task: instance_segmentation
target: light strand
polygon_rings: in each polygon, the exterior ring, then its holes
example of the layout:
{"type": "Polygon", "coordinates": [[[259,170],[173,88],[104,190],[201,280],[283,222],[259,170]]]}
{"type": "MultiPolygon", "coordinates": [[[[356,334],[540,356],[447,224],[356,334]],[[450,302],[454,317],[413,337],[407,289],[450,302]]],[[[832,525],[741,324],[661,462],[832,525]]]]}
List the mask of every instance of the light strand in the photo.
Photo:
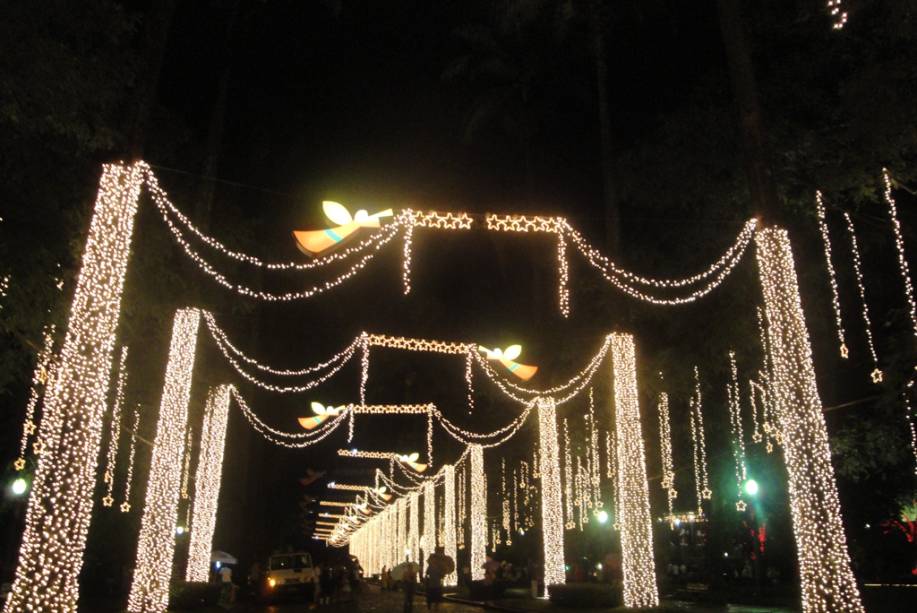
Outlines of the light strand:
{"type": "Polygon", "coordinates": [[[873,337],[872,326],[863,278],[861,259],[854,225],[849,213],[843,212],[846,223],[851,246],[852,264],[854,269],[856,282],[861,304],[861,311],[864,324],[867,345],[873,362],[874,368],[870,376],[873,382],[877,384],[882,382],[883,374],[879,366],[879,361],[875,347],[873,337]]]}
{"type": "Polygon", "coordinates": [[[133,481],[133,476],[136,454],[136,444],[140,421],[140,406],[138,402],[134,409],[133,416],[133,427],[129,444],[127,468],[122,497],[122,502],[119,508],[122,513],[128,513],[131,509],[131,496],[133,481]]]}
{"type": "MultiPolygon", "coordinates": [[[[456,520],[455,505],[455,467],[447,464],[444,468],[443,539],[444,553],[454,561],[457,559],[456,520]]],[[[455,568],[443,578],[444,586],[450,587],[458,584],[457,568],[455,568]]]]}
{"type": "Polygon", "coordinates": [[[562,491],[556,420],[556,408],[551,397],[538,400],[539,442],[539,459],[538,468],[541,478],[541,524],[543,540],[544,580],[545,586],[565,583],[564,552],[564,528],[562,504],[562,491]]]}
{"type": "Polygon", "coordinates": [[[832,20],[832,28],[836,30],[843,29],[848,20],[848,13],[843,10],[843,0],[826,0],[826,5],[832,20]]]}
{"type": "Polygon", "coordinates": [[[103,482],[106,488],[106,493],[102,500],[103,506],[110,507],[114,504],[113,490],[117,455],[120,439],[122,409],[124,404],[124,390],[127,373],[126,364],[128,353],[128,345],[121,347],[115,395],[112,407],[109,443],[106,455],[106,463],[103,474],[103,482]]]}
{"type": "Polygon", "coordinates": [[[896,202],[892,193],[892,182],[888,168],[883,168],[883,175],[884,189],[883,194],[889,209],[889,216],[894,234],[896,251],[899,270],[902,279],[906,301],[908,305],[908,312],[912,326],[912,332],[917,340],[917,301],[915,301],[914,291],[905,250],[905,246],[900,224],[898,218],[896,202]]]}
{"type": "Polygon", "coordinates": [[[468,517],[470,524],[470,555],[471,577],[473,581],[484,579],[484,566],[486,554],[487,526],[487,491],[486,476],[484,472],[483,449],[480,445],[471,445],[471,456],[469,472],[470,480],[470,509],[468,517]]]}
{"type": "Polygon", "coordinates": [[[666,493],[668,516],[672,518],[674,511],[673,505],[677,495],[674,482],[675,477],[670,418],[668,394],[661,391],[658,395],[657,408],[659,421],[660,441],[660,456],[662,471],[661,487],[666,493]]]}
{"type": "Polygon", "coordinates": [[[816,191],[816,206],[817,218],[823,244],[823,248],[831,293],[836,332],[839,344],[839,351],[842,358],[847,359],[850,353],[845,340],[845,333],[839,296],[836,274],[833,264],[830,235],[826,220],[826,213],[821,191],[816,191]]]}
{"type": "Polygon", "coordinates": [[[730,419],[730,423],[733,453],[735,462],[735,473],[738,499],[736,503],[736,509],[741,512],[746,510],[747,504],[743,499],[743,487],[747,477],[746,456],[741,411],[741,400],[737,365],[734,351],[729,351],[730,380],[727,386],[727,403],[730,419]]]}
{"type": "MultiPolygon", "coordinates": [[[[43,330],[43,345],[37,357],[35,368],[32,375],[29,396],[26,407],[18,456],[14,463],[15,470],[20,471],[25,468],[28,443],[31,436],[37,432],[36,411],[42,392],[41,387],[46,394],[50,384],[50,379],[54,361],[53,347],[55,326],[49,323],[43,330]]],[[[39,449],[41,446],[40,442],[36,439],[39,449]]]]}
{"type": "Polygon", "coordinates": [[[703,416],[703,401],[701,392],[699,368],[694,366],[694,392],[690,402],[690,427],[692,443],[697,511],[698,516],[703,515],[702,500],[708,500],[713,496],[709,486],[706,457],[706,449],[703,416]]]}

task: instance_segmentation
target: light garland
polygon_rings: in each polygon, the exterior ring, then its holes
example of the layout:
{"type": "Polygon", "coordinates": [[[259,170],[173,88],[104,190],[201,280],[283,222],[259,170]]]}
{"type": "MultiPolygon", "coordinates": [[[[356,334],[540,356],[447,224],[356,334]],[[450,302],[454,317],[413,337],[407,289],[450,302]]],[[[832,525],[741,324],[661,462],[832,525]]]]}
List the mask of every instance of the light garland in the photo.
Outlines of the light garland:
{"type": "Polygon", "coordinates": [[[843,29],[848,20],[848,13],[843,10],[843,0],[827,0],[827,8],[832,18],[832,28],[836,30],[843,29]]]}
{"type": "Polygon", "coordinates": [[[195,495],[187,563],[186,580],[192,582],[205,582],[209,581],[211,554],[221,482],[226,430],[231,396],[229,385],[222,385],[210,390],[205,407],[205,414],[201,434],[199,457],[195,477],[195,495]]]}
{"type": "Polygon", "coordinates": [[[804,613],[841,612],[860,612],[864,610],[850,565],[824,417],[817,389],[811,349],[800,299],[793,255],[786,230],[770,227],[757,235],[757,258],[767,317],[773,374],[771,390],[783,440],[783,447],[788,475],[788,486],[802,589],[802,608],[804,613]]]}
{"type": "Polygon", "coordinates": [[[873,339],[872,326],[863,278],[860,254],[853,222],[849,214],[844,211],[844,216],[846,223],[851,246],[852,263],[854,269],[858,292],[860,299],[862,316],[864,324],[867,346],[873,361],[874,369],[870,375],[873,382],[877,384],[883,382],[883,374],[879,366],[879,361],[873,339]]]}
{"type": "Polygon", "coordinates": [[[200,315],[196,309],[180,309],[175,315],[154,446],[151,459],[150,474],[140,532],[132,586],[128,600],[128,612],[133,613],[164,613],[168,605],[169,589],[175,546],[174,535],[177,513],[186,427],[200,315]]]}
{"type": "Polygon", "coordinates": [[[917,303],[914,296],[914,290],[911,278],[900,224],[898,217],[896,203],[892,193],[892,182],[888,168],[882,168],[884,187],[883,195],[888,205],[890,219],[893,231],[899,269],[903,284],[906,301],[908,305],[908,312],[915,338],[917,340],[917,303]]]}
{"type": "Polygon", "coordinates": [[[650,514],[648,489],[638,396],[634,339],[630,334],[612,334],[612,365],[614,380],[614,404],[618,463],[619,471],[617,477],[620,500],[617,506],[620,514],[617,519],[621,527],[621,540],[624,606],[629,607],[656,607],[659,603],[652,545],[652,519],[650,514]]]}
{"type": "MultiPolygon", "coordinates": [[[[443,539],[444,553],[454,561],[457,560],[456,518],[455,507],[455,467],[451,465],[445,465],[444,470],[443,539]]],[[[458,584],[457,567],[443,578],[444,586],[450,587],[458,584]]]]}
{"type": "Polygon", "coordinates": [[[10,284],[11,275],[7,274],[0,278],[0,311],[2,311],[5,305],[3,303],[3,299],[7,296],[10,284]]]}
{"type": "Polygon", "coordinates": [[[551,398],[545,398],[538,401],[539,442],[539,462],[538,469],[541,476],[541,523],[543,539],[544,579],[545,586],[565,583],[564,554],[564,530],[561,476],[556,421],[556,408],[551,398]]]}
{"type": "Polygon", "coordinates": [[[470,523],[470,555],[471,577],[473,581],[482,580],[484,576],[484,566],[486,555],[487,525],[487,487],[483,461],[483,448],[479,445],[471,445],[471,456],[469,473],[470,477],[470,511],[468,516],[470,523]]]}
{"type": "Polygon", "coordinates": [[[128,513],[131,509],[130,501],[133,481],[133,472],[135,463],[136,451],[136,444],[140,420],[140,406],[138,403],[134,409],[133,429],[132,429],[128,455],[128,460],[127,469],[124,486],[122,502],[119,508],[122,513],[128,513]]]}
{"type": "Polygon", "coordinates": [[[103,474],[103,481],[106,487],[106,493],[102,500],[103,506],[111,507],[114,501],[113,492],[116,461],[118,448],[120,441],[120,428],[121,414],[124,402],[124,390],[126,378],[126,364],[128,352],[128,346],[124,345],[121,349],[115,395],[112,410],[109,443],[106,455],[106,464],[103,474]]]}
{"type": "Polygon", "coordinates": [[[700,383],[700,375],[698,367],[694,365],[694,378],[695,382],[694,393],[690,402],[690,427],[692,443],[697,509],[697,515],[703,515],[702,501],[711,499],[712,493],[709,487],[703,414],[703,402],[700,383]]]}
{"type": "Polygon", "coordinates": [[[139,163],[134,165],[112,164],[104,166],[80,268],[66,332],[51,386],[45,398],[43,416],[38,432],[41,449],[32,485],[14,581],[4,607],[5,613],[16,613],[27,610],[73,613],[77,610],[78,582],[92,510],[106,400],[109,389],[114,344],[128,257],[144,166],[139,163]]]}
{"type": "Polygon", "coordinates": [[[747,504],[743,499],[743,487],[747,478],[746,454],[741,413],[741,400],[738,376],[738,371],[734,351],[729,350],[729,361],[731,377],[726,387],[727,395],[727,402],[729,414],[733,452],[735,463],[735,471],[738,499],[736,503],[736,509],[741,512],[745,511],[747,504]]]}
{"type": "Polygon", "coordinates": [[[423,211],[425,212],[415,212],[414,217],[414,225],[417,227],[446,230],[470,230],[473,223],[473,219],[468,213],[462,212],[455,213],[451,212],[423,211]]]}
{"type": "Polygon", "coordinates": [[[662,471],[661,487],[666,493],[666,498],[669,517],[673,517],[674,511],[673,505],[677,495],[674,482],[675,476],[668,395],[665,391],[658,394],[657,409],[659,421],[660,441],[660,456],[662,471]]]}
{"type": "Polygon", "coordinates": [[[822,239],[825,259],[832,299],[832,307],[834,315],[836,332],[839,344],[839,351],[842,358],[847,359],[850,353],[845,340],[845,332],[840,303],[836,273],[832,261],[832,254],[829,230],[826,221],[826,214],[821,191],[816,191],[816,208],[818,224],[822,239]]]}
{"type": "MultiPolygon", "coordinates": [[[[32,375],[29,397],[26,407],[18,456],[14,463],[15,470],[20,471],[26,467],[26,456],[30,437],[37,432],[36,415],[37,406],[41,396],[40,388],[44,388],[46,394],[50,384],[50,375],[54,360],[53,350],[55,326],[49,323],[43,330],[43,345],[37,356],[36,365],[32,375]]],[[[40,442],[36,440],[40,449],[40,442]]]]}

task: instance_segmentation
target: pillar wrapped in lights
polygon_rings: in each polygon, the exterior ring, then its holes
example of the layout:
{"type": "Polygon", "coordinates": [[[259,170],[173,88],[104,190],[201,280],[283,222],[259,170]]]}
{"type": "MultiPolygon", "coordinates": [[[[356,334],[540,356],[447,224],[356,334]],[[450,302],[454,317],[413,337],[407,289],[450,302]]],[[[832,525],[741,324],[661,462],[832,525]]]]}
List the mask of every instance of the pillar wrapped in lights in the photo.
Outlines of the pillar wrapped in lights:
{"type": "Polygon", "coordinates": [[[410,549],[410,554],[409,561],[418,562],[420,554],[419,551],[419,532],[420,528],[419,519],[419,493],[415,492],[409,495],[409,526],[406,550],[410,549]]]}
{"type": "Polygon", "coordinates": [[[650,511],[644,447],[641,428],[636,371],[634,339],[630,334],[613,334],[611,347],[614,382],[614,403],[616,432],[618,516],[615,521],[620,525],[621,537],[624,605],[628,607],[649,607],[658,606],[659,600],[655,571],[652,544],[652,522],[650,511]]]}
{"type": "Polygon", "coordinates": [[[483,455],[482,445],[472,444],[470,455],[470,510],[469,514],[470,532],[470,561],[472,580],[484,580],[484,571],[483,566],[486,559],[487,525],[487,505],[486,476],[484,472],[483,455]]]}
{"type": "Polygon", "coordinates": [[[47,392],[38,438],[43,444],[33,482],[14,582],[4,612],[37,611],[73,612],[77,609],[78,583],[90,520],[106,399],[109,388],[116,331],[138,199],[146,165],[109,164],[104,167],[69,316],[68,326],[52,385],[47,392]]]}
{"type": "MultiPolygon", "coordinates": [[[[446,465],[444,468],[444,496],[443,545],[445,550],[445,554],[455,560],[457,559],[456,517],[455,506],[455,469],[453,465],[446,465]]],[[[444,577],[444,586],[453,586],[457,585],[457,572],[454,570],[444,577]]]]}
{"type": "Polygon", "coordinates": [[[435,495],[434,482],[428,481],[424,484],[423,491],[424,504],[423,521],[423,534],[421,538],[421,546],[422,552],[420,560],[425,561],[434,551],[437,541],[435,515],[435,495]]]}
{"type": "Polygon", "coordinates": [[[186,575],[187,581],[207,582],[209,578],[212,542],[219,496],[228,412],[230,399],[230,386],[223,385],[210,389],[205,410],[205,416],[201,436],[200,454],[195,477],[195,494],[186,575]]]}
{"type": "Polygon", "coordinates": [[[174,534],[176,525],[186,428],[197,337],[201,313],[196,309],[180,309],[175,315],[168,361],[165,377],[140,532],[133,581],[128,602],[128,611],[132,613],[164,613],[167,607],[174,554],[174,534]]]}
{"type": "Polygon", "coordinates": [[[810,343],[802,309],[792,249],[786,231],[780,228],[770,228],[757,233],[757,259],[764,298],[768,337],[773,370],[771,392],[782,437],[788,476],[790,503],[801,579],[803,611],[809,613],[826,611],[839,612],[860,612],[864,610],[851,568],[821,402],[818,394],[810,343]]]}
{"type": "Polygon", "coordinates": [[[544,563],[544,585],[561,584],[565,582],[564,533],[564,525],[559,452],[555,404],[552,398],[542,398],[537,401],[539,425],[539,471],[541,478],[541,505],[544,563]]]}

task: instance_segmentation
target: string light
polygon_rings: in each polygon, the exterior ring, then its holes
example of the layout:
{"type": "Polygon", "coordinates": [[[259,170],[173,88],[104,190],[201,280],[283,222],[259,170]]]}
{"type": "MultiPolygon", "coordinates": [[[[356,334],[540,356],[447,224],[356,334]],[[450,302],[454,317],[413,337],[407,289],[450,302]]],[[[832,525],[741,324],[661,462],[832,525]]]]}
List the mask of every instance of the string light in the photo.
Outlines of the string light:
{"type": "Polygon", "coordinates": [[[695,387],[690,403],[691,412],[690,426],[692,442],[697,510],[697,515],[703,515],[702,501],[711,499],[712,493],[710,489],[707,469],[706,450],[703,414],[703,401],[701,391],[699,369],[695,365],[694,370],[695,387]]]}
{"type": "Polygon", "coordinates": [[[879,362],[873,339],[872,326],[863,278],[861,260],[854,225],[849,214],[844,211],[844,217],[846,222],[851,245],[852,261],[860,300],[867,344],[875,368],[870,375],[873,382],[877,384],[883,381],[883,374],[879,366],[879,362]]]}
{"type": "Polygon", "coordinates": [[[802,608],[804,612],[860,612],[864,610],[851,568],[821,402],[818,395],[811,349],[800,298],[793,254],[786,231],[779,228],[768,228],[757,235],[757,258],[767,318],[773,376],[770,388],[783,437],[783,449],[788,475],[788,487],[802,589],[802,608]]]}
{"type": "Polygon", "coordinates": [[[113,493],[115,469],[117,453],[120,440],[120,426],[121,416],[124,400],[124,390],[126,378],[126,363],[128,352],[128,345],[121,348],[115,397],[112,409],[109,443],[106,455],[106,464],[103,474],[103,481],[106,486],[106,493],[102,500],[104,507],[111,507],[114,501],[113,493]]]}
{"type": "Polygon", "coordinates": [[[167,607],[175,543],[174,539],[186,428],[200,314],[196,309],[180,309],[175,315],[161,404],[150,468],[150,474],[141,525],[133,581],[128,601],[128,610],[132,613],[165,612],[167,607]]]}
{"type": "Polygon", "coordinates": [[[619,498],[618,507],[621,541],[623,580],[623,598],[625,607],[654,607],[659,605],[652,545],[652,520],[650,512],[644,449],[639,410],[634,339],[630,334],[612,334],[612,366],[614,381],[614,405],[617,447],[618,473],[617,477],[619,498]]]}
{"type": "Polygon", "coordinates": [[[30,610],[72,613],[77,610],[78,582],[92,510],[107,394],[109,390],[116,331],[134,221],[143,174],[143,165],[110,164],[104,166],[71,307],[67,329],[51,386],[46,396],[38,437],[42,450],[33,479],[14,581],[4,607],[6,613],[30,610]]]}
{"type": "Polygon", "coordinates": [[[138,403],[134,409],[133,429],[132,429],[128,455],[128,461],[122,502],[119,508],[122,513],[127,513],[132,509],[130,503],[133,479],[133,472],[135,463],[136,451],[136,443],[138,434],[140,415],[140,406],[138,403]]]}
{"type": "Polygon", "coordinates": [[[7,274],[0,278],[0,311],[2,311],[5,305],[3,304],[2,300],[7,296],[10,284],[11,275],[7,274]]]}
{"type": "Polygon", "coordinates": [[[564,500],[564,520],[566,529],[573,529],[575,526],[574,522],[573,495],[572,456],[571,448],[571,444],[567,419],[563,419],[563,445],[564,449],[563,464],[564,500]]]}
{"type": "Polygon", "coordinates": [[[231,394],[229,385],[222,385],[210,389],[205,407],[205,415],[201,433],[199,457],[195,477],[195,495],[188,554],[188,562],[186,570],[186,580],[190,582],[205,582],[209,581],[211,553],[221,481],[226,431],[231,394]]]}
{"type": "MultiPolygon", "coordinates": [[[[444,468],[444,484],[443,543],[445,555],[455,560],[457,559],[456,521],[455,504],[455,467],[447,464],[444,468]]],[[[453,570],[444,577],[444,586],[454,586],[458,584],[458,577],[455,567],[453,570]]]]}
{"type": "Polygon", "coordinates": [[[905,418],[908,425],[910,437],[910,445],[912,453],[914,457],[914,474],[917,475],[917,427],[915,423],[911,401],[910,397],[914,386],[914,380],[913,378],[906,383],[906,388],[902,395],[905,403],[905,418]]]}
{"type": "Polygon", "coordinates": [[[657,409],[659,419],[660,437],[660,449],[662,472],[662,487],[666,492],[666,497],[669,517],[673,517],[674,511],[673,507],[677,492],[674,485],[675,474],[674,468],[668,394],[661,391],[658,396],[657,409]]]}
{"type": "Polygon", "coordinates": [[[474,396],[473,373],[474,350],[469,350],[465,355],[465,367],[464,376],[466,384],[466,401],[467,411],[469,415],[472,414],[474,407],[474,396]]]}
{"type": "Polygon", "coordinates": [[[50,388],[50,375],[54,361],[53,348],[53,338],[55,327],[52,323],[43,329],[43,345],[37,357],[36,365],[32,375],[29,397],[26,407],[18,456],[14,463],[15,470],[20,471],[26,467],[26,456],[29,438],[38,431],[35,417],[37,406],[41,396],[41,387],[46,391],[50,388]]]}
{"type": "Polygon", "coordinates": [[[421,538],[422,559],[424,559],[434,552],[437,543],[435,519],[435,493],[433,481],[428,481],[424,486],[423,493],[424,501],[423,524],[423,534],[421,538]]]}
{"type": "Polygon", "coordinates": [[[470,445],[470,511],[468,516],[470,523],[470,555],[471,577],[473,581],[484,579],[484,566],[486,554],[487,526],[487,504],[486,477],[484,472],[483,455],[483,448],[479,445],[470,445]]]}
{"type": "Polygon", "coordinates": [[[419,498],[419,494],[415,492],[409,496],[409,510],[410,514],[409,521],[408,544],[406,548],[410,548],[410,561],[420,561],[420,530],[419,515],[420,511],[419,498]]]}
{"type": "Polygon", "coordinates": [[[594,406],[593,388],[590,387],[588,395],[588,433],[589,437],[588,460],[590,488],[590,502],[589,506],[593,509],[593,513],[597,514],[599,509],[604,505],[601,499],[600,474],[600,462],[599,441],[594,406]]]}
{"type": "Polygon", "coordinates": [[[462,212],[455,213],[451,212],[424,211],[426,212],[415,212],[414,217],[414,223],[416,227],[421,227],[434,229],[453,230],[470,230],[473,223],[473,220],[468,213],[462,212]]]}
{"type": "Polygon", "coordinates": [[[541,476],[541,523],[543,539],[544,581],[546,585],[565,583],[564,554],[564,528],[561,487],[560,462],[556,421],[556,408],[551,398],[545,398],[538,401],[539,441],[539,472],[541,476]]]}
{"type": "Polygon", "coordinates": [[[843,0],[827,0],[827,7],[832,19],[832,28],[836,30],[843,29],[848,20],[848,13],[842,9],[843,0]]]}
{"type": "Polygon", "coordinates": [[[180,494],[180,498],[183,500],[189,500],[189,495],[190,467],[191,461],[191,453],[193,438],[193,429],[189,426],[187,430],[183,463],[183,467],[180,494]]]}
{"type": "Polygon", "coordinates": [[[411,288],[412,247],[414,224],[414,216],[413,211],[408,210],[403,213],[403,220],[405,224],[405,228],[403,234],[403,260],[402,267],[403,293],[406,295],[410,293],[411,288]]]}
{"type": "Polygon", "coordinates": [[[738,498],[736,505],[737,511],[745,511],[746,505],[743,499],[743,487],[747,478],[745,447],[741,413],[741,407],[737,365],[734,351],[729,350],[729,358],[731,378],[727,388],[727,402],[730,418],[730,422],[738,498]]]}
{"type": "Polygon", "coordinates": [[[506,465],[505,458],[501,458],[500,479],[501,522],[501,527],[507,540],[511,539],[511,520],[510,499],[507,492],[506,465]]]}
{"type": "Polygon", "coordinates": [[[904,287],[906,300],[908,305],[908,312],[911,322],[914,335],[917,339],[917,303],[914,296],[914,290],[911,278],[900,224],[898,217],[896,203],[892,193],[892,182],[888,168],[883,168],[884,196],[889,208],[889,215],[895,239],[895,244],[899,269],[904,287]]]}
{"type": "Polygon", "coordinates": [[[832,254],[829,230],[826,221],[826,214],[821,191],[816,191],[816,208],[818,223],[822,239],[824,253],[832,298],[832,306],[834,314],[836,333],[838,338],[840,355],[845,359],[850,355],[845,340],[845,334],[839,296],[836,274],[832,261],[832,254]]]}

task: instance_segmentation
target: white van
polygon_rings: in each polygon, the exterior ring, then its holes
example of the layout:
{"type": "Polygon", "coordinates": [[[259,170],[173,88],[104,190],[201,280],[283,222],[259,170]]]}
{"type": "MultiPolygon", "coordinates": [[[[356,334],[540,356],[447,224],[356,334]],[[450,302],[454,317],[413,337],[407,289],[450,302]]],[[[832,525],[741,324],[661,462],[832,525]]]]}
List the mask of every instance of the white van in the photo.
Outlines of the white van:
{"type": "Polygon", "coordinates": [[[293,552],[291,553],[279,553],[272,555],[269,559],[263,585],[262,594],[268,599],[285,594],[299,592],[307,596],[310,600],[314,597],[317,579],[315,574],[311,556],[308,552],[293,552]]]}

